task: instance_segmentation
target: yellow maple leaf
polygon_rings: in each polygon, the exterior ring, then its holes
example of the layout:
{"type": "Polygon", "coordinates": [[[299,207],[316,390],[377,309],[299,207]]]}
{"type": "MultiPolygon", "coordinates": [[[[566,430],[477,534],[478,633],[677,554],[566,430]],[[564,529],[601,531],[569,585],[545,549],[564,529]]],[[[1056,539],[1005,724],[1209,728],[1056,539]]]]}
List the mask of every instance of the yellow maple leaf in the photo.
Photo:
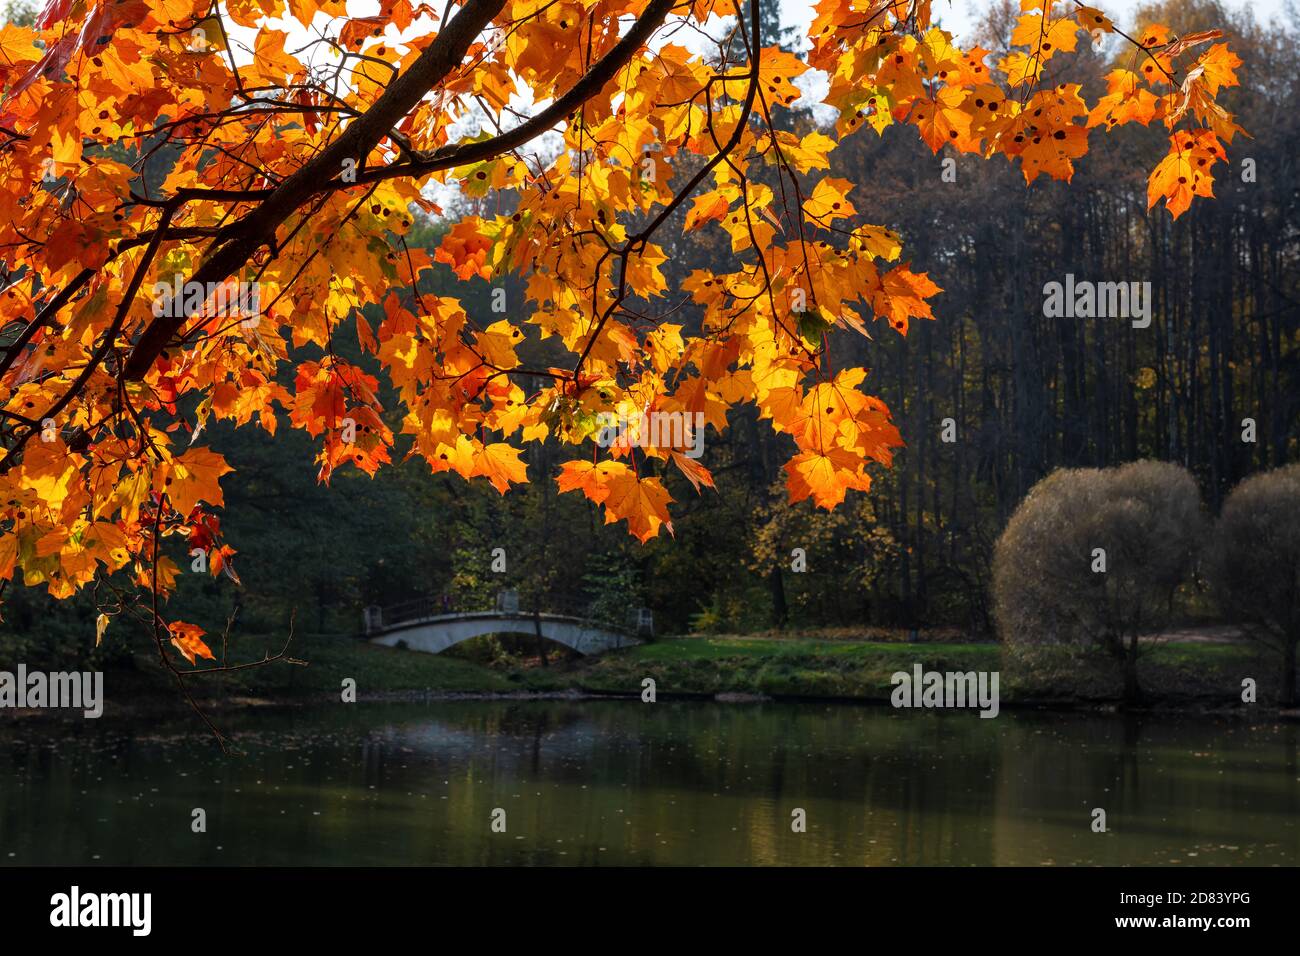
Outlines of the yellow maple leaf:
{"type": "Polygon", "coordinates": [[[155,470],[154,490],[161,494],[166,492],[174,510],[183,515],[188,514],[200,501],[219,506],[225,503],[219,480],[221,476],[234,470],[220,454],[203,447],[194,447],[155,470]]]}
{"type": "Polygon", "coordinates": [[[660,527],[665,527],[671,534],[673,529],[667,507],[672,500],[670,495],[657,478],[639,478],[630,469],[615,475],[608,481],[607,494],[604,503],[606,525],[622,520],[628,521],[628,531],[642,543],[657,535],[660,527]]]}
{"type": "Polygon", "coordinates": [[[521,483],[527,480],[525,463],[519,460],[520,450],[506,443],[492,443],[475,452],[470,477],[485,476],[499,493],[504,494],[512,482],[521,483]]]}

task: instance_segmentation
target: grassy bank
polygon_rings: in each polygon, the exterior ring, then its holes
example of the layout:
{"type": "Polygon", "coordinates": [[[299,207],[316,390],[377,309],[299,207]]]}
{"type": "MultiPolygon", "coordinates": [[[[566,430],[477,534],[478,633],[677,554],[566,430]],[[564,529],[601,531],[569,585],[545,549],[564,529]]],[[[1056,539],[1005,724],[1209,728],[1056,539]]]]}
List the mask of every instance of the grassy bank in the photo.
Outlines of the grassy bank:
{"type": "MultiPolygon", "coordinates": [[[[910,671],[917,662],[927,671],[999,671],[1001,700],[1005,704],[1102,704],[1118,701],[1123,687],[1119,672],[1107,658],[1076,654],[1067,648],[1041,648],[1027,654],[990,643],[942,644],[803,639],[759,639],[740,637],[695,637],[664,641],[623,652],[577,661],[562,668],[535,668],[509,676],[518,685],[538,690],[575,686],[598,693],[638,693],[644,677],[654,678],[659,694],[751,693],[779,697],[838,698],[887,700],[893,688],[890,677],[898,671],[910,671]]],[[[1249,644],[1169,641],[1151,645],[1140,666],[1142,687],[1153,705],[1229,707],[1241,704],[1241,678],[1255,678],[1263,704],[1274,698],[1276,664],[1249,644]]]]}
{"type": "MultiPolygon", "coordinates": [[[[1105,704],[1119,700],[1120,676],[1110,661],[1094,656],[1079,656],[1064,648],[1043,648],[1027,653],[988,643],[906,643],[842,638],[706,636],[675,638],[601,656],[557,661],[543,668],[535,659],[488,666],[463,659],[376,646],[337,636],[309,635],[295,641],[288,654],[307,662],[304,666],[281,662],[235,672],[187,679],[197,698],[216,706],[253,700],[289,703],[337,698],[345,678],[355,679],[360,700],[404,695],[465,693],[478,694],[576,692],[638,696],[645,678],[654,678],[659,696],[739,694],[808,698],[888,700],[892,674],[920,664],[928,671],[998,671],[1003,706],[1046,704],[1105,704]]],[[[1276,664],[1250,644],[1170,640],[1152,645],[1140,666],[1142,686],[1155,706],[1229,708],[1240,706],[1241,680],[1248,676],[1258,681],[1261,706],[1274,699],[1276,664]]],[[[131,701],[138,708],[179,706],[174,682],[145,654],[131,668],[108,673],[108,701],[131,701]]],[[[239,642],[239,660],[279,651],[279,646],[246,638],[239,642]]]]}

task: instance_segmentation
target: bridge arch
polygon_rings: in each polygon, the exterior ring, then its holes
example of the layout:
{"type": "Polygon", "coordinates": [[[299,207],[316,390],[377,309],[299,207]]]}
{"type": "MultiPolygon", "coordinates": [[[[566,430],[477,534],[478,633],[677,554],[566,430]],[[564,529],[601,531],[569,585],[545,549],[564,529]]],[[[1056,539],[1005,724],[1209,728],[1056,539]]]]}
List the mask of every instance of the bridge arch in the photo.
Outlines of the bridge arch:
{"type": "Polygon", "coordinates": [[[620,648],[638,646],[642,641],[614,628],[582,618],[553,614],[525,615],[492,611],[430,616],[381,627],[379,633],[370,635],[370,643],[396,647],[400,642],[414,650],[435,654],[464,641],[491,634],[537,635],[568,647],[580,654],[589,655],[620,648]]]}

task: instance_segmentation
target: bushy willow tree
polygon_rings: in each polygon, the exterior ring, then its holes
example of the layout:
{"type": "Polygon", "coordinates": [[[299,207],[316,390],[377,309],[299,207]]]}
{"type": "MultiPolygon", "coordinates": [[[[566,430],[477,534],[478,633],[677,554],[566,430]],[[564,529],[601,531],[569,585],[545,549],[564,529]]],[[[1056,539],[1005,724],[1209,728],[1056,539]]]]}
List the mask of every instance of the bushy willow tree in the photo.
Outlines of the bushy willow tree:
{"type": "Polygon", "coordinates": [[[863,390],[867,370],[834,361],[837,338],[929,319],[938,284],[909,267],[900,235],[854,208],[852,181],[829,172],[839,141],[904,126],[933,148],[1016,162],[1026,178],[1070,179],[1094,132],[1132,123],[1163,126],[1169,150],[1150,175],[1149,197],[1177,216],[1212,189],[1212,171],[1239,128],[1215,98],[1241,63],[1214,30],[1179,37],[1158,23],[1131,37],[1095,7],[1026,1],[1005,55],[965,45],[931,24],[931,0],[821,0],[797,55],[761,40],[765,0],[381,0],[378,16],[350,16],[344,0],[49,0],[32,28],[8,24],[0,35],[0,247],[7,284],[0,299],[0,573],[65,597],[96,583],[105,615],[129,614],[151,630],[164,662],[212,656],[198,627],[163,614],[184,554],[202,550],[214,575],[235,555],[215,516],[229,464],[207,441],[214,419],[276,430],[278,408],[317,442],[320,479],[345,466],[372,474],[399,453],[504,491],[529,477],[520,444],[551,440],[570,454],[538,477],[590,499],[642,541],[672,528],[664,469],[679,469],[699,490],[714,483],[679,427],[631,447],[593,447],[604,417],[665,416],[724,430],[731,409],[747,404],[794,448],[784,466],[788,498],[829,509],[870,486],[869,465],[887,466],[903,441],[884,402],[863,390]],[[453,217],[432,259],[493,283],[490,320],[470,316],[460,295],[404,297],[431,259],[405,242],[417,209],[442,214],[424,189],[436,180],[477,201],[474,212],[453,217]],[[1129,53],[1095,100],[1054,77],[1053,57],[1108,36],[1129,53]],[[671,230],[715,232],[725,256],[669,288],[664,240],[671,230]],[[789,118],[809,70],[823,71],[834,127],[794,133],[789,118]],[[348,328],[366,357],[350,362],[336,346],[348,328]],[[396,389],[396,406],[378,401],[380,375],[396,389]]]}
{"type": "Polygon", "coordinates": [[[1277,652],[1280,659],[1279,687],[1281,704],[1293,707],[1297,702],[1296,670],[1300,631],[1300,463],[1249,477],[1230,492],[1217,523],[1207,565],[1212,585],[1225,618],[1242,625],[1247,635],[1277,652]]]}
{"type": "Polygon", "coordinates": [[[1205,537],[1206,525],[1199,489],[1187,469],[1169,462],[1143,461],[1111,469],[1059,469],[1034,486],[1012,516],[995,548],[993,570],[994,611],[1002,638],[1011,643],[1065,643],[1102,648],[1122,668],[1124,701],[1135,704],[1141,695],[1137,669],[1141,637],[1159,631],[1170,622],[1176,589],[1188,580],[1205,537]]]}

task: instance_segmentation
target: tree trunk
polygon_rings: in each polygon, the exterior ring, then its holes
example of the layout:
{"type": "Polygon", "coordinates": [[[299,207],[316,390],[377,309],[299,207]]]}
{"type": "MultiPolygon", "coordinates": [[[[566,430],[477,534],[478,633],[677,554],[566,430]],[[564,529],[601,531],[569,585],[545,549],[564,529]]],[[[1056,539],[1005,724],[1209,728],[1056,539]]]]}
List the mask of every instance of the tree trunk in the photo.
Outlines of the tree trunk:
{"type": "Polygon", "coordinates": [[[549,664],[546,645],[541,633],[540,620],[540,609],[535,606],[533,614],[535,633],[535,641],[537,653],[541,661],[543,667],[549,667],[549,664]]]}
{"type": "Polygon", "coordinates": [[[1142,696],[1137,674],[1138,648],[1138,638],[1135,633],[1129,638],[1124,657],[1124,683],[1123,702],[1127,707],[1140,703],[1142,696]]]}
{"type": "Polygon", "coordinates": [[[769,573],[769,583],[772,601],[772,619],[774,627],[778,630],[783,630],[788,622],[788,607],[784,587],[782,570],[779,566],[771,569],[769,573]]]}
{"type": "Polygon", "coordinates": [[[1297,637],[1289,635],[1284,646],[1282,682],[1280,692],[1282,706],[1290,708],[1296,706],[1297,698],[1296,665],[1297,661],[1297,637]]]}

